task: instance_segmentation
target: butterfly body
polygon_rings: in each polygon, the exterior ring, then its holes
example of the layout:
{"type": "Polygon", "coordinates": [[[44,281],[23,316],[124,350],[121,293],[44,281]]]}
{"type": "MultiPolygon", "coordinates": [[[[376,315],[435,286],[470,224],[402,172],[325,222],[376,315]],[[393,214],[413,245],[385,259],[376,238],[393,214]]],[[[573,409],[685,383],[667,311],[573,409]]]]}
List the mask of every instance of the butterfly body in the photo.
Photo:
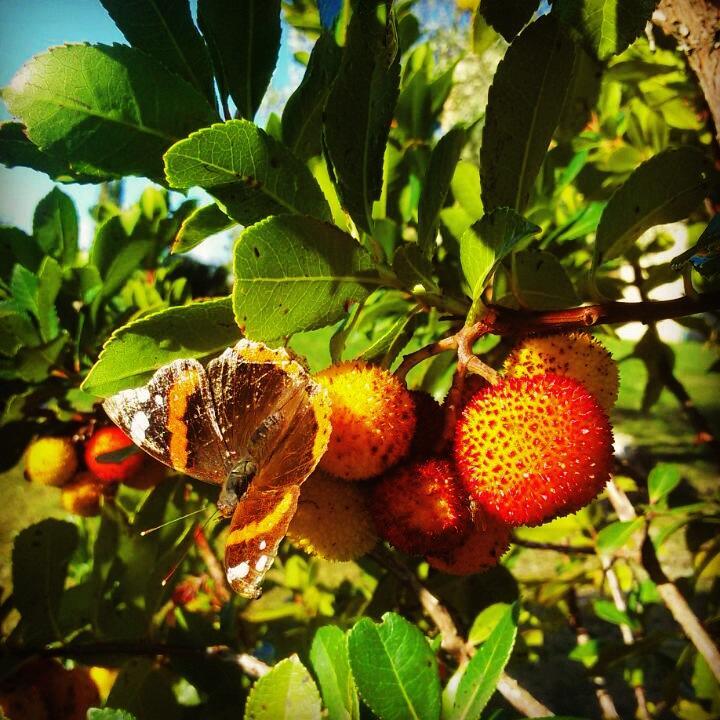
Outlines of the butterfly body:
{"type": "Polygon", "coordinates": [[[330,404],[326,393],[284,349],[273,350],[261,343],[243,340],[204,366],[196,360],[177,360],[158,369],[145,387],[118,392],[103,403],[109,417],[125,431],[138,446],[163,463],[200,480],[221,486],[218,506],[223,516],[232,517],[225,552],[226,576],[236,592],[247,597],[258,597],[262,580],[273,559],[296,509],[301,483],[310,475],[326,448],[330,432],[330,404]]]}

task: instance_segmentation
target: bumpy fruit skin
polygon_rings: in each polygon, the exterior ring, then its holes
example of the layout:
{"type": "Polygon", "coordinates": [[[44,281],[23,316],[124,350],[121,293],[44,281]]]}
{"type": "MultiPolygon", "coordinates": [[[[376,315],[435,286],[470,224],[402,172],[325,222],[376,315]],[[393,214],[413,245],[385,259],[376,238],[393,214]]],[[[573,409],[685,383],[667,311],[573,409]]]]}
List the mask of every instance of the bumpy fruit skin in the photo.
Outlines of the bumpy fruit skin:
{"type": "Polygon", "coordinates": [[[537,525],[555,517],[572,513],[590,502],[603,488],[609,477],[611,467],[613,436],[607,415],[583,384],[569,377],[548,374],[529,378],[511,378],[479,392],[466,406],[457,424],[454,448],[457,468],[466,488],[486,516],[496,517],[511,525],[537,525]]]}
{"type": "Polygon", "coordinates": [[[69,437],[44,437],[33,441],[28,447],[25,454],[25,476],[30,481],[52,486],[61,486],[68,482],[76,473],[78,466],[78,460],[74,444],[69,437]]]}
{"type": "Polygon", "coordinates": [[[387,371],[361,361],[351,361],[332,366],[318,374],[316,379],[328,390],[332,405],[332,431],[327,451],[319,463],[320,467],[334,476],[349,480],[367,479],[380,474],[396,463],[407,454],[412,440],[416,422],[414,404],[410,393],[400,381],[387,371]]]}
{"type": "Polygon", "coordinates": [[[105,463],[98,460],[101,455],[133,446],[131,439],[121,430],[113,425],[97,429],[85,446],[85,462],[87,467],[97,478],[106,483],[125,481],[134,476],[144,463],[146,455],[139,450],[117,463],[105,463]]]}
{"type": "Polygon", "coordinates": [[[505,372],[508,377],[528,377],[549,373],[571,377],[583,383],[608,414],[617,400],[619,384],[619,378],[617,365],[605,347],[592,335],[582,332],[573,332],[568,334],[560,333],[527,337],[516,346],[504,363],[505,372]]]}
{"type": "Polygon", "coordinates": [[[288,536],[295,545],[310,553],[331,561],[345,561],[357,559],[371,550],[378,540],[368,506],[364,488],[336,479],[317,469],[302,485],[297,511],[288,529],[288,536]]]}
{"type": "Polygon", "coordinates": [[[99,514],[102,494],[103,490],[100,481],[90,472],[80,472],[73,481],[63,486],[61,500],[63,508],[69,512],[84,517],[91,517],[99,514]]]}
{"type": "Polygon", "coordinates": [[[458,546],[463,540],[471,526],[469,499],[461,484],[451,461],[443,458],[430,458],[425,460],[401,465],[387,472],[373,488],[371,496],[371,509],[379,534],[395,547],[409,554],[443,553],[458,546]]]}
{"type": "Polygon", "coordinates": [[[508,550],[510,542],[510,527],[498,519],[490,517],[478,517],[468,535],[458,547],[443,555],[429,555],[425,558],[431,566],[448,574],[464,576],[479,573],[497,565],[502,555],[508,550]]]}

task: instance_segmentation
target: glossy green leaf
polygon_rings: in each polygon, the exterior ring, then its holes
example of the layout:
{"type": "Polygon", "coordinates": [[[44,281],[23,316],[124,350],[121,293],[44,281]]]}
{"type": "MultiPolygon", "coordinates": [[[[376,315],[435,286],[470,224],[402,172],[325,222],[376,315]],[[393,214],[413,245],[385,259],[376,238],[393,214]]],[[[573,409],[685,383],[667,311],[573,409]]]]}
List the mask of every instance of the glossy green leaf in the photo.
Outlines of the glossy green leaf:
{"type": "Polygon", "coordinates": [[[485,215],[462,235],[460,242],[460,253],[462,268],[471,290],[473,299],[479,298],[497,264],[530,237],[540,231],[539,227],[530,222],[510,208],[499,208],[485,215]]]}
{"type": "Polygon", "coordinates": [[[322,327],[338,320],[350,304],[364,299],[379,282],[370,256],[352,237],[333,226],[305,216],[280,215],[272,217],[245,230],[238,239],[234,252],[234,274],[233,307],[238,324],[250,338],[260,340],[277,340],[298,331],[322,327]]]}
{"type": "Polygon", "coordinates": [[[654,504],[666,497],[675,489],[680,482],[681,478],[680,469],[675,465],[662,463],[655,466],[650,472],[648,476],[648,490],[650,503],[654,504]]]}
{"type": "Polygon", "coordinates": [[[188,0],[100,0],[103,5],[130,44],[154,57],[167,68],[182,77],[203,94],[211,105],[215,106],[215,93],[210,58],[205,44],[192,19],[188,0]]]}
{"type": "Polygon", "coordinates": [[[580,34],[589,50],[600,60],[606,60],[613,55],[620,53],[637,38],[641,35],[655,8],[658,0],[585,0],[581,2],[574,0],[554,0],[553,10],[561,20],[580,34]]]}
{"type": "Polygon", "coordinates": [[[514,254],[512,261],[511,282],[514,295],[522,307],[534,310],[549,310],[562,309],[576,306],[580,302],[567,272],[560,262],[551,252],[537,250],[524,250],[514,254]]]}
{"type": "Polygon", "coordinates": [[[603,213],[597,230],[594,260],[596,265],[623,255],[646,230],[656,225],[680,220],[688,216],[702,201],[709,191],[712,175],[712,166],[708,158],[698,150],[687,146],[665,151],[642,163],[611,197],[603,213]]]}
{"type": "Polygon", "coordinates": [[[593,609],[597,617],[601,619],[616,625],[626,625],[631,628],[638,629],[639,625],[637,621],[633,620],[626,612],[619,609],[612,601],[599,599],[593,600],[593,609]]]}
{"type": "Polygon", "coordinates": [[[35,238],[28,235],[17,227],[0,227],[0,278],[8,282],[14,266],[17,262],[32,272],[37,271],[43,258],[43,252],[35,238]]]}
{"type": "Polygon", "coordinates": [[[2,94],[11,113],[25,124],[30,140],[42,150],[50,152],[64,163],[71,164],[78,171],[103,176],[143,175],[155,179],[163,179],[162,155],[169,146],[195,129],[211,124],[217,118],[206,99],[182,79],[139,50],[121,45],[70,45],[53,48],[32,58],[16,75],[2,94]]]}
{"type": "Polygon", "coordinates": [[[490,605],[479,613],[476,617],[468,633],[468,641],[476,645],[485,641],[490,635],[501,619],[504,618],[509,606],[506,602],[498,602],[490,605]]]}
{"type": "Polygon", "coordinates": [[[0,354],[11,358],[24,346],[40,345],[41,341],[28,313],[11,300],[0,301],[0,354]]]}
{"type": "Polygon", "coordinates": [[[343,205],[348,211],[358,227],[372,234],[372,204],[381,194],[385,147],[398,94],[400,65],[393,20],[387,0],[366,0],[356,8],[349,26],[342,62],[325,107],[325,143],[328,155],[333,167],[343,205]],[[379,14],[386,14],[385,22],[380,21],[379,14]]]}
{"type": "Polygon", "coordinates": [[[310,659],[314,672],[318,679],[321,693],[328,720],[359,720],[360,714],[358,695],[350,669],[346,634],[336,626],[328,625],[318,629],[314,637],[310,651],[310,659]]]}
{"type": "Polygon", "coordinates": [[[68,165],[50,153],[41,151],[26,135],[26,128],[22,123],[14,122],[2,122],[0,126],[0,163],[9,167],[26,167],[47,174],[51,179],[63,182],[98,182],[96,177],[86,176],[76,172],[68,165]]]}
{"type": "Polygon", "coordinates": [[[224,104],[229,93],[242,117],[252,119],[255,115],[264,95],[276,64],[280,45],[280,0],[239,0],[229,3],[224,0],[198,0],[198,21],[209,47],[221,96],[224,104]]]}
{"type": "Polygon", "coordinates": [[[70,265],[75,258],[78,248],[78,218],[76,209],[72,199],[58,188],[54,188],[36,206],[33,219],[33,235],[36,241],[45,254],[54,257],[64,266],[70,265]]]}
{"type": "Polygon", "coordinates": [[[78,530],[73,524],[52,519],[46,519],[21,531],[14,540],[12,554],[12,575],[14,604],[21,616],[21,633],[26,642],[34,640],[42,644],[62,639],[58,623],[60,603],[65,583],[68,563],[78,543],[78,530]]]}
{"type": "Polygon", "coordinates": [[[425,178],[418,208],[418,244],[425,257],[432,257],[435,250],[435,234],[440,210],[444,206],[447,194],[462,150],[467,140],[467,131],[461,127],[456,127],[447,132],[438,142],[432,152],[428,169],[425,178]]]}
{"type": "Polygon", "coordinates": [[[460,161],[457,165],[451,183],[451,188],[454,198],[464,211],[474,220],[478,220],[483,214],[484,210],[481,198],[480,179],[480,175],[479,170],[476,164],[466,161],[460,161]]]}
{"type": "Polygon", "coordinates": [[[227,213],[240,224],[250,225],[270,215],[290,212],[310,215],[323,219],[330,219],[330,209],[310,170],[283,145],[248,120],[233,120],[206,128],[175,144],[165,155],[167,181],[174,188],[202,187],[209,190],[220,202],[227,213]]]}
{"type": "Polygon", "coordinates": [[[212,235],[234,227],[236,223],[227,216],[215,203],[198,208],[186,217],[182,223],[171,249],[172,253],[184,253],[194,248],[212,235]]]}
{"type": "Polygon", "coordinates": [[[482,199],[486,210],[506,206],[521,211],[527,206],[534,181],[541,166],[560,116],[572,75],[575,53],[574,45],[554,18],[546,15],[527,27],[511,45],[497,69],[489,92],[481,151],[481,173],[482,199]]]}
{"type": "Polygon", "coordinates": [[[539,4],[538,0],[482,0],[479,9],[489,24],[509,42],[516,36],[531,19],[539,4]]]}
{"type": "Polygon", "coordinates": [[[381,720],[439,720],[441,696],[436,659],[424,636],[419,629],[395,613],[385,613],[380,624],[376,624],[366,617],[360,619],[350,631],[348,643],[351,669],[362,699],[381,720]]]}
{"type": "Polygon", "coordinates": [[[644,522],[643,518],[637,518],[630,521],[617,521],[605,527],[598,533],[596,541],[597,547],[600,552],[607,554],[612,553],[627,543],[630,539],[642,526],[644,522]]]}
{"type": "Polygon", "coordinates": [[[168,308],[130,323],[116,330],[104,346],[99,358],[82,385],[82,390],[99,397],[106,397],[121,390],[143,384],[158,368],[176,359],[187,358],[203,359],[220,352],[240,339],[240,333],[233,319],[230,298],[222,298],[181,306],[168,308]]]}
{"type": "Polygon", "coordinates": [[[477,720],[495,691],[498,682],[512,652],[517,631],[516,606],[511,606],[489,636],[469,662],[458,685],[450,720],[477,720]]]}
{"type": "Polygon", "coordinates": [[[282,135],[283,141],[301,160],[321,154],[322,122],[323,109],[339,67],[342,53],[331,34],[324,32],[318,39],[311,53],[307,67],[301,83],[289,98],[284,108],[282,116],[282,135]]]}
{"type": "Polygon", "coordinates": [[[312,678],[297,656],[293,654],[291,657],[281,661],[255,683],[248,697],[243,720],[321,720],[321,705],[319,692],[312,678]]]}
{"type": "Polygon", "coordinates": [[[382,368],[389,369],[400,353],[410,340],[420,321],[419,314],[414,313],[407,316],[400,316],[390,328],[383,334],[369,347],[364,351],[360,357],[367,362],[377,362],[382,368]]]}
{"type": "Polygon", "coordinates": [[[122,709],[102,708],[92,708],[87,711],[87,720],[136,720],[136,716],[122,709]]]}
{"type": "Polygon", "coordinates": [[[48,342],[55,338],[59,331],[59,321],[55,305],[55,300],[59,292],[62,282],[62,271],[58,263],[52,257],[45,257],[36,275],[19,264],[15,266],[11,277],[10,288],[13,299],[19,307],[29,312],[36,318],[43,341],[48,342]]]}

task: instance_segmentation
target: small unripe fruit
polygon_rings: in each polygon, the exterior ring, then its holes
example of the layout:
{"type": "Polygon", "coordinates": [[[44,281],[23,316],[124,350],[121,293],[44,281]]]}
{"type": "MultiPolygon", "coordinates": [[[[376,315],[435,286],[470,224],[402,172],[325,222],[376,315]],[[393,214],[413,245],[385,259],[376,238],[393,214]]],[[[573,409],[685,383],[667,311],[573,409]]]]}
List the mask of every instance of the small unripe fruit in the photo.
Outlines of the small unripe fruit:
{"type": "Polygon", "coordinates": [[[590,334],[583,332],[573,332],[566,334],[557,333],[553,334],[527,337],[518,344],[507,358],[504,365],[506,375],[510,377],[528,377],[550,373],[571,377],[584,384],[608,414],[617,400],[619,381],[617,365],[603,345],[590,334]]]}
{"type": "Polygon", "coordinates": [[[443,555],[430,555],[425,558],[431,566],[448,574],[457,575],[467,575],[479,573],[497,565],[502,555],[508,550],[510,542],[510,529],[508,525],[494,518],[488,517],[478,518],[464,541],[458,547],[443,555]]]}
{"type": "Polygon", "coordinates": [[[85,462],[87,467],[97,478],[106,483],[126,481],[134,475],[144,463],[146,455],[135,447],[129,437],[121,430],[113,425],[97,429],[85,445],[85,462]],[[133,447],[135,451],[119,462],[102,462],[97,458],[105,454],[133,447]]]}
{"type": "Polygon", "coordinates": [[[364,488],[334,478],[317,469],[302,485],[297,511],[288,529],[288,536],[295,545],[308,552],[328,560],[341,561],[355,560],[368,552],[375,546],[378,539],[367,503],[364,488]]]}
{"type": "Polygon", "coordinates": [[[67,511],[80,516],[89,517],[99,514],[102,494],[102,486],[99,480],[90,472],[80,472],[73,481],[63,486],[61,500],[63,508],[67,511]]]}
{"type": "Polygon", "coordinates": [[[425,460],[401,465],[387,472],[373,488],[371,496],[371,509],[379,534],[395,547],[409,554],[441,553],[460,545],[471,526],[469,499],[458,478],[452,462],[442,458],[430,458],[425,460]]]}
{"type": "Polygon", "coordinates": [[[320,467],[334,476],[352,480],[366,479],[380,474],[399,461],[409,450],[415,428],[415,412],[412,397],[401,381],[385,370],[361,361],[353,361],[332,366],[318,374],[316,379],[328,390],[332,406],[332,432],[327,450],[320,462],[320,467]]]}
{"type": "Polygon", "coordinates": [[[33,441],[28,447],[25,454],[25,476],[30,481],[52,486],[62,486],[74,476],[78,467],[78,460],[74,444],[70,437],[44,437],[33,441]]]}
{"type": "Polygon", "coordinates": [[[536,525],[555,517],[572,513],[588,503],[602,490],[610,475],[613,438],[608,416],[583,384],[569,377],[548,374],[529,378],[511,378],[479,392],[466,406],[456,426],[455,447],[456,465],[465,487],[486,516],[494,516],[511,525],[536,525]]]}

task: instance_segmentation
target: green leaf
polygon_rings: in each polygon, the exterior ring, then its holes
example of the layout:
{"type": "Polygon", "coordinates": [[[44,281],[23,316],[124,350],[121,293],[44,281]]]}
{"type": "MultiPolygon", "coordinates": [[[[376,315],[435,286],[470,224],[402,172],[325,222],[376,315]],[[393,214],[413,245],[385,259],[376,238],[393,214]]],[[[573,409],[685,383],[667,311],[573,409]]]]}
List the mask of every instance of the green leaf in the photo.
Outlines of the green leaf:
{"type": "Polygon", "coordinates": [[[342,53],[331,34],[323,33],[318,39],[312,51],[303,79],[298,87],[289,98],[284,108],[282,116],[282,135],[283,141],[301,160],[321,154],[322,122],[322,113],[340,64],[342,53]]]}
{"type": "Polygon", "coordinates": [[[134,715],[124,710],[120,709],[102,708],[104,709],[92,708],[87,710],[87,720],[137,720],[134,715]]]}
{"type": "Polygon", "coordinates": [[[482,643],[488,638],[501,619],[504,618],[509,607],[508,603],[502,602],[498,602],[490,605],[480,612],[475,618],[468,634],[468,641],[475,645],[482,643]]]}
{"type": "Polygon", "coordinates": [[[192,249],[214,234],[230,229],[237,225],[214,203],[195,210],[184,219],[172,245],[171,253],[185,253],[192,249]]]}
{"type": "Polygon", "coordinates": [[[654,10],[657,0],[585,0],[581,2],[574,0],[554,0],[553,10],[563,22],[567,24],[580,34],[589,50],[600,60],[606,60],[613,55],[620,53],[642,33],[654,10]]]}
{"type": "Polygon", "coordinates": [[[279,339],[298,331],[312,329],[333,323],[343,315],[349,304],[364,299],[379,282],[370,256],[352,237],[331,225],[303,216],[277,215],[246,229],[240,236],[234,250],[234,276],[233,307],[238,324],[250,338],[269,341],[279,339]]]}
{"type": "Polygon", "coordinates": [[[217,354],[240,339],[239,331],[233,319],[230,298],[221,298],[182,306],[168,308],[130,323],[116,330],[104,346],[99,358],[82,385],[82,390],[99,397],[106,397],[121,390],[141,385],[160,367],[177,359],[186,358],[202,359],[217,354]]]}
{"type": "Polygon", "coordinates": [[[435,249],[435,234],[440,210],[444,206],[447,194],[460,157],[461,152],[467,140],[467,131],[461,127],[454,127],[438,141],[432,152],[418,208],[418,244],[424,255],[429,258],[433,256],[435,249]]]}
{"type": "Polygon", "coordinates": [[[113,215],[97,228],[96,234],[90,253],[90,261],[98,270],[102,279],[102,286],[94,301],[95,313],[106,299],[112,298],[115,294],[141,265],[142,261],[154,245],[153,241],[148,239],[131,239],[124,228],[121,216],[113,215]]]}
{"type": "Polygon", "coordinates": [[[141,175],[162,180],[162,155],[171,144],[217,119],[207,102],[195,89],[155,60],[137,49],[119,45],[112,46],[79,44],[52,48],[27,62],[2,93],[8,109],[26,125],[29,139],[42,150],[50,153],[66,164],[71,164],[77,171],[97,175],[99,180],[108,176],[141,175]]]}
{"type": "Polygon", "coordinates": [[[567,272],[560,262],[552,253],[538,250],[524,250],[514,254],[512,260],[512,273],[511,278],[513,293],[522,307],[534,310],[553,310],[574,307],[580,302],[567,272]]]}
{"type": "Polygon", "coordinates": [[[511,42],[514,38],[530,20],[538,7],[538,0],[482,0],[479,9],[487,21],[507,42],[511,42]]]}
{"type": "Polygon", "coordinates": [[[626,544],[630,539],[642,526],[644,522],[643,518],[637,518],[630,521],[617,521],[603,528],[598,534],[596,540],[596,544],[599,551],[605,554],[610,554],[626,544]]]}
{"type": "Polygon", "coordinates": [[[96,182],[97,178],[83,175],[74,171],[70,166],[51,154],[40,150],[26,135],[26,128],[22,123],[14,122],[0,123],[0,163],[10,167],[27,167],[46,174],[52,179],[62,182],[96,182]]]}
{"type": "Polygon", "coordinates": [[[10,279],[14,265],[18,263],[33,272],[37,271],[43,258],[43,252],[34,238],[28,235],[18,228],[12,227],[0,227],[0,277],[6,281],[10,279]]]}
{"type": "Polygon", "coordinates": [[[20,348],[10,364],[0,362],[0,379],[20,380],[30,383],[42,383],[47,380],[50,368],[56,364],[61,353],[69,340],[69,336],[66,331],[62,331],[52,340],[41,345],[20,348]]]}
{"type": "Polygon", "coordinates": [[[484,212],[481,198],[480,179],[479,169],[475,164],[467,161],[460,161],[457,165],[451,183],[451,188],[453,196],[462,209],[471,217],[473,221],[481,218],[484,212]]]}
{"type": "Polygon", "coordinates": [[[708,159],[701,151],[688,147],[667,150],[642,163],[611,197],[602,215],[597,231],[594,260],[596,266],[624,254],[646,230],[656,225],[680,220],[688,216],[702,201],[709,191],[713,167],[708,159]]]}
{"type": "Polygon", "coordinates": [[[55,305],[55,300],[59,292],[62,282],[62,271],[58,263],[52,257],[47,257],[42,263],[36,275],[20,265],[14,266],[10,287],[13,298],[19,307],[28,311],[37,319],[43,341],[49,341],[55,338],[59,331],[59,322],[55,305]]]}
{"type": "Polygon", "coordinates": [[[35,640],[41,644],[62,639],[58,624],[58,615],[67,572],[68,563],[78,543],[78,530],[73,524],[52,519],[46,519],[21,531],[14,540],[12,554],[12,573],[14,604],[21,615],[22,636],[25,641],[35,640]]]}
{"type": "Polygon", "coordinates": [[[681,478],[680,469],[675,465],[662,463],[655,466],[648,475],[648,485],[649,499],[651,504],[657,503],[671,493],[680,482],[681,478]]]}
{"type": "Polygon", "coordinates": [[[205,96],[211,105],[215,106],[215,93],[210,58],[205,43],[193,23],[188,0],[99,0],[130,44],[152,56],[166,67],[186,80],[205,96]]]}
{"type": "Polygon", "coordinates": [[[222,100],[225,105],[229,93],[242,117],[252,119],[255,115],[264,95],[276,64],[280,45],[280,0],[244,0],[229,3],[224,0],[198,0],[198,21],[209,47],[222,100]]]}
{"type": "Polygon", "coordinates": [[[297,656],[293,654],[291,657],[281,661],[255,683],[248,697],[243,720],[321,720],[321,705],[319,692],[312,678],[297,656]]]}
{"type": "Polygon", "coordinates": [[[383,720],[439,720],[440,714],[441,694],[436,659],[426,639],[419,629],[395,613],[384,613],[381,624],[376,624],[366,617],[360,619],[350,631],[348,642],[350,663],[355,681],[363,701],[383,720]]]}
{"type": "Polygon", "coordinates": [[[180,720],[181,712],[172,689],[170,673],[164,668],[160,667],[152,659],[140,658],[133,658],[124,664],[112,687],[106,702],[108,707],[121,707],[140,718],[161,718],[165,720],[180,720]]]}
{"type": "Polygon", "coordinates": [[[397,249],[393,257],[393,269],[405,288],[418,295],[424,293],[440,291],[433,277],[433,267],[430,261],[421,251],[417,244],[406,243],[397,249]]]}
{"type": "Polygon", "coordinates": [[[40,200],[35,210],[33,220],[33,235],[44,253],[55,258],[64,266],[68,266],[74,261],[78,248],[78,218],[76,209],[72,199],[58,188],[54,188],[50,193],[40,200]]]}
{"type": "Polygon", "coordinates": [[[360,358],[370,363],[379,362],[380,366],[386,369],[390,368],[397,357],[410,340],[420,321],[420,316],[416,313],[412,313],[407,316],[400,316],[386,332],[378,337],[376,341],[361,354],[360,358]]]}
{"type": "Polygon", "coordinates": [[[493,271],[504,258],[541,229],[510,208],[498,208],[485,215],[462,235],[460,242],[460,254],[462,268],[471,290],[474,301],[480,297],[493,271]]]}
{"type": "Polygon", "coordinates": [[[671,261],[672,270],[678,271],[682,269],[686,263],[690,263],[696,271],[705,277],[710,277],[720,271],[720,214],[716,214],[711,220],[694,245],[686,251],[671,261]]]}
{"type": "Polygon", "coordinates": [[[12,301],[0,301],[0,354],[12,358],[23,346],[37,346],[41,341],[28,314],[22,310],[12,301]]]}
{"type": "Polygon", "coordinates": [[[477,720],[495,691],[497,684],[513,650],[517,630],[516,605],[509,608],[489,636],[469,662],[460,680],[453,705],[451,720],[477,720]]]}
{"type": "Polygon", "coordinates": [[[318,629],[314,637],[310,651],[310,660],[319,682],[324,706],[327,710],[328,720],[359,720],[360,714],[358,697],[349,663],[347,637],[341,629],[335,626],[328,625],[318,629]]]}
{"type": "Polygon", "coordinates": [[[575,54],[574,45],[553,17],[545,16],[533,23],[520,34],[510,47],[498,67],[489,92],[482,142],[480,163],[483,204],[487,210],[503,206],[511,207],[521,211],[527,206],[534,181],[541,166],[561,113],[566,93],[571,81],[575,54]]]}
{"type": "Polygon", "coordinates": [[[627,613],[617,608],[613,602],[596,598],[593,602],[593,608],[597,617],[601,619],[616,625],[626,625],[631,628],[638,629],[639,625],[637,621],[633,620],[627,613]]]}
{"type": "Polygon", "coordinates": [[[242,225],[250,225],[271,215],[288,212],[311,215],[320,219],[331,219],[330,209],[316,181],[308,168],[283,145],[248,120],[233,120],[203,129],[174,145],[165,155],[167,181],[174,188],[187,188],[198,186],[208,189],[222,204],[226,213],[242,225]]]}
{"type": "Polygon", "coordinates": [[[390,3],[385,0],[368,0],[358,5],[350,22],[342,62],[325,107],[325,143],[328,155],[333,167],[343,205],[348,211],[358,227],[372,234],[372,202],[380,197],[383,177],[383,161],[387,139],[399,88],[400,61],[390,3]],[[378,16],[384,12],[386,19],[383,23],[378,16]]]}

